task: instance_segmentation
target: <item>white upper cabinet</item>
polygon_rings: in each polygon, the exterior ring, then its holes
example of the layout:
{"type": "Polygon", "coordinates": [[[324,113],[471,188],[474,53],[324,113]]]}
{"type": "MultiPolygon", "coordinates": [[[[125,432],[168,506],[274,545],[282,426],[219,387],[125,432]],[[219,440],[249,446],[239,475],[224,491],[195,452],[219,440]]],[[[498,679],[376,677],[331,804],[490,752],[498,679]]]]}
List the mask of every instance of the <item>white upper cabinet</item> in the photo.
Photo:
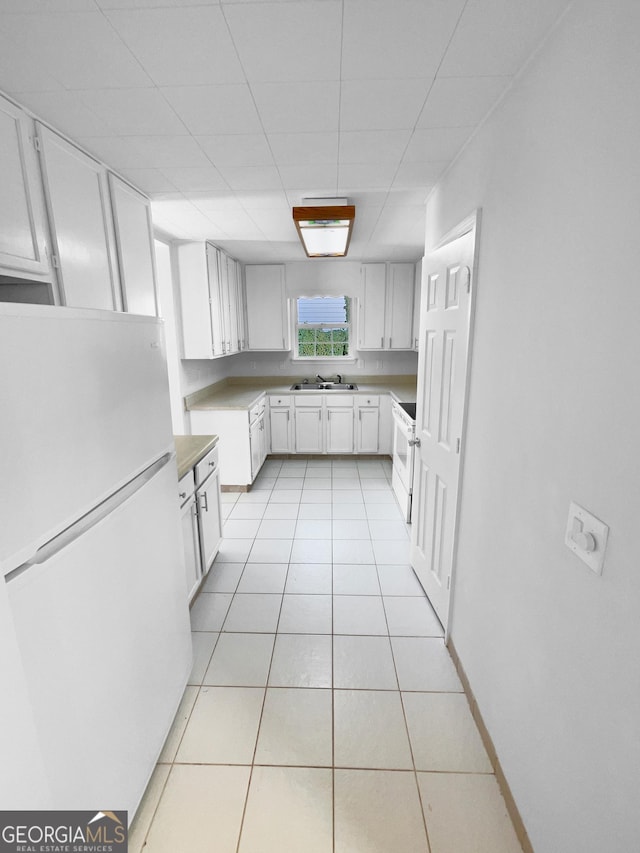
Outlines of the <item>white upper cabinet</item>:
{"type": "Polygon", "coordinates": [[[404,350],[413,349],[413,310],[415,265],[410,263],[362,264],[362,296],[359,302],[359,311],[358,350],[404,350]]]}
{"type": "Polygon", "coordinates": [[[117,247],[117,251],[124,310],[132,313],[155,316],[157,312],[153,235],[149,200],[143,195],[113,174],[109,174],[109,181],[117,247]]]}
{"type": "Polygon", "coordinates": [[[0,96],[0,215],[0,269],[12,276],[49,277],[51,273],[46,252],[46,225],[41,194],[41,182],[36,152],[32,139],[34,125],[32,120],[16,106],[0,96]]]}
{"type": "Polygon", "coordinates": [[[242,290],[237,281],[237,263],[211,243],[189,243],[178,246],[178,263],[179,269],[184,351],[184,359],[210,359],[239,352],[242,339],[239,335],[240,324],[244,332],[244,320],[242,290]],[[234,279],[229,279],[231,271],[234,279]],[[237,318],[242,315],[242,322],[237,318]]]}
{"type": "Polygon", "coordinates": [[[247,265],[245,269],[248,350],[290,350],[289,310],[286,294],[284,265],[247,265]]]}
{"type": "Polygon", "coordinates": [[[359,316],[358,349],[384,349],[385,339],[386,271],[386,264],[382,263],[363,264],[361,268],[362,282],[362,297],[359,303],[359,316]]]}
{"type": "Polygon", "coordinates": [[[414,313],[413,334],[414,342],[413,347],[415,351],[418,351],[419,345],[420,310],[422,290],[422,278],[423,258],[416,265],[414,299],[414,313]]]}
{"type": "Polygon", "coordinates": [[[43,125],[37,124],[40,141],[43,173],[53,247],[54,264],[57,268],[62,301],[65,306],[118,310],[122,307],[119,287],[112,218],[109,203],[109,192],[106,168],[43,125]]]}

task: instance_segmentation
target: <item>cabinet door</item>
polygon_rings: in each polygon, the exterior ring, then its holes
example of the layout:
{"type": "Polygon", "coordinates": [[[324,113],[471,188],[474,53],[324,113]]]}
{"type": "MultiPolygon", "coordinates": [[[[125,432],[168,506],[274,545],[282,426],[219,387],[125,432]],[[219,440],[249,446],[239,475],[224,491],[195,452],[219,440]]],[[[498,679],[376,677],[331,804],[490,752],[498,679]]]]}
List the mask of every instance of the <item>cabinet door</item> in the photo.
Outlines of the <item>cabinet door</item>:
{"type": "Polygon", "coordinates": [[[203,574],[207,573],[218,551],[222,537],[222,525],[220,499],[219,471],[217,469],[196,492],[199,508],[200,536],[203,574]]]}
{"type": "Polygon", "coordinates": [[[212,314],[209,299],[209,285],[208,258],[202,243],[188,243],[177,246],[183,345],[183,358],[188,359],[211,359],[214,355],[212,341],[212,314]]]}
{"type": "Polygon", "coordinates": [[[201,577],[201,560],[199,540],[197,510],[195,498],[192,497],[182,508],[182,531],[184,551],[187,595],[189,602],[197,590],[201,577]]]}
{"type": "Polygon", "coordinates": [[[62,301],[67,306],[117,310],[121,309],[113,228],[110,210],[106,168],[47,128],[38,123],[38,135],[41,142],[44,179],[55,257],[57,262],[62,301]]]}
{"type": "Polygon", "coordinates": [[[271,438],[270,449],[272,453],[287,453],[291,452],[291,432],[290,428],[291,420],[291,412],[290,407],[270,408],[270,426],[271,438]]]}
{"type": "Polygon", "coordinates": [[[318,407],[306,407],[304,408],[297,408],[295,412],[295,446],[296,452],[303,453],[323,453],[323,433],[322,408],[318,407]]]}
{"type": "Polygon", "coordinates": [[[393,350],[408,350],[414,348],[413,331],[413,307],[415,284],[415,265],[408,263],[391,263],[388,268],[387,299],[386,348],[393,350]]]}
{"type": "Polygon", "coordinates": [[[420,309],[422,286],[422,273],[423,261],[421,260],[416,264],[415,277],[414,302],[413,311],[414,316],[413,325],[413,349],[418,352],[419,346],[420,309]]]}
{"type": "Polygon", "coordinates": [[[361,453],[377,453],[379,450],[379,408],[375,407],[361,407],[358,409],[357,432],[357,451],[361,453]]]}
{"type": "Polygon", "coordinates": [[[285,265],[249,265],[245,269],[248,348],[252,350],[290,350],[289,313],[285,289],[285,265]]]}
{"type": "Polygon", "coordinates": [[[35,150],[29,138],[33,123],[24,113],[11,103],[0,97],[0,195],[2,199],[0,206],[0,268],[42,275],[50,273],[45,240],[46,227],[40,191],[40,181],[35,150]]]}
{"type": "Polygon", "coordinates": [[[242,275],[242,267],[239,261],[234,261],[235,273],[236,298],[237,314],[236,318],[237,322],[237,332],[239,344],[239,350],[244,351],[247,347],[246,339],[247,335],[246,330],[245,304],[243,280],[242,275]]]}
{"type": "Polygon", "coordinates": [[[236,353],[240,351],[240,343],[238,331],[238,297],[236,279],[236,261],[228,256],[226,258],[226,285],[228,304],[227,353],[236,353]]]}
{"type": "Polygon", "coordinates": [[[250,429],[251,478],[251,481],[254,481],[266,457],[266,452],[265,447],[266,441],[264,427],[264,415],[254,422],[250,429]]]}
{"type": "Polygon", "coordinates": [[[386,266],[383,262],[378,264],[363,264],[361,268],[361,283],[362,291],[359,303],[359,310],[358,349],[383,349],[385,345],[385,304],[386,282],[386,266]]]}
{"type": "Polygon", "coordinates": [[[329,407],[327,410],[327,436],[326,449],[328,453],[353,453],[354,449],[354,437],[353,408],[341,408],[329,407]]]}
{"type": "Polygon", "coordinates": [[[149,200],[115,175],[109,173],[109,181],[116,239],[116,243],[124,310],[131,313],[153,316],[157,315],[155,268],[152,227],[149,200]]]}
{"type": "Polygon", "coordinates": [[[223,355],[226,351],[226,333],[228,322],[228,306],[225,302],[226,298],[226,258],[220,250],[211,244],[206,244],[206,250],[208,277],[208,301],[212,342],[212,355],[223,355]]]}

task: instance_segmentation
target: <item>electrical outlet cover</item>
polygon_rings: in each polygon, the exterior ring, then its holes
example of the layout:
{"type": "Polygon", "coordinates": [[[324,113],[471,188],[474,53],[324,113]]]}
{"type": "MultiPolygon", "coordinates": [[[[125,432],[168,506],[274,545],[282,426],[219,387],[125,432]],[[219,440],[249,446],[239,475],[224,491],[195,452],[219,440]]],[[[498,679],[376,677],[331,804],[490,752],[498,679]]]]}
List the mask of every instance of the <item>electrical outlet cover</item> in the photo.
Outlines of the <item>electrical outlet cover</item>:
{"type": "Polygon", "coordinates": [[[573,553],[586,563],[589,568],[597,574],[602,574],[609,529],[607,525],[575,502],[571,502],[565,536],[565,543],[573,553]],[[592,550],[586,550],[582,543],[588,539],[588,533],[592,536],[596,547],[592,550]]]}

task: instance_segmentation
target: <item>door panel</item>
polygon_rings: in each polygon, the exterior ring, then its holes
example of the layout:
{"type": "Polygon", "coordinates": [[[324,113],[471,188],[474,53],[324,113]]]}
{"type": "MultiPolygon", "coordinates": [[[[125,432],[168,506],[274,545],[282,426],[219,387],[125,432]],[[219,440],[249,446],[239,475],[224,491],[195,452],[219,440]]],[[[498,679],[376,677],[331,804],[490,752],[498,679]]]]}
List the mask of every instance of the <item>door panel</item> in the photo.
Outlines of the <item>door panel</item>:
{"type": "Polygon", "coordinates": [[[475,228],[424,259],[425,297],[421,309],[416,435],[420,443],[416,448],[414,478],[414,499],[411,562],[437,614],[445,627],[448,618],[450,582],[454,556],[460,470],[460,452],[465,403],[471,296],[471,270],[474,261],[475,233],[475,228]]]}

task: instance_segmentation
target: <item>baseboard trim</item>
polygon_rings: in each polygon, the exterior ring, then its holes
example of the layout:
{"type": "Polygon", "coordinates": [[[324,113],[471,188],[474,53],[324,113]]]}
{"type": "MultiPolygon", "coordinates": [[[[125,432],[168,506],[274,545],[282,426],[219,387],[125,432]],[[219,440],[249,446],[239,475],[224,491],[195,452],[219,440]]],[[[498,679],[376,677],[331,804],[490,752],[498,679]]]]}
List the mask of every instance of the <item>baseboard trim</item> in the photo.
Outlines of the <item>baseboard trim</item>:
{"type": "Polygon", "coordinates": [[[452,639],[448,639],[447,646],[461,681],[470,706],[471,712],[494,770],[499,787],[504,798],[507,810],[524,853],[535,853],[533,849],[521,816],[496,752],[494,744],[483,719],[467,676],[452,639]]]}

